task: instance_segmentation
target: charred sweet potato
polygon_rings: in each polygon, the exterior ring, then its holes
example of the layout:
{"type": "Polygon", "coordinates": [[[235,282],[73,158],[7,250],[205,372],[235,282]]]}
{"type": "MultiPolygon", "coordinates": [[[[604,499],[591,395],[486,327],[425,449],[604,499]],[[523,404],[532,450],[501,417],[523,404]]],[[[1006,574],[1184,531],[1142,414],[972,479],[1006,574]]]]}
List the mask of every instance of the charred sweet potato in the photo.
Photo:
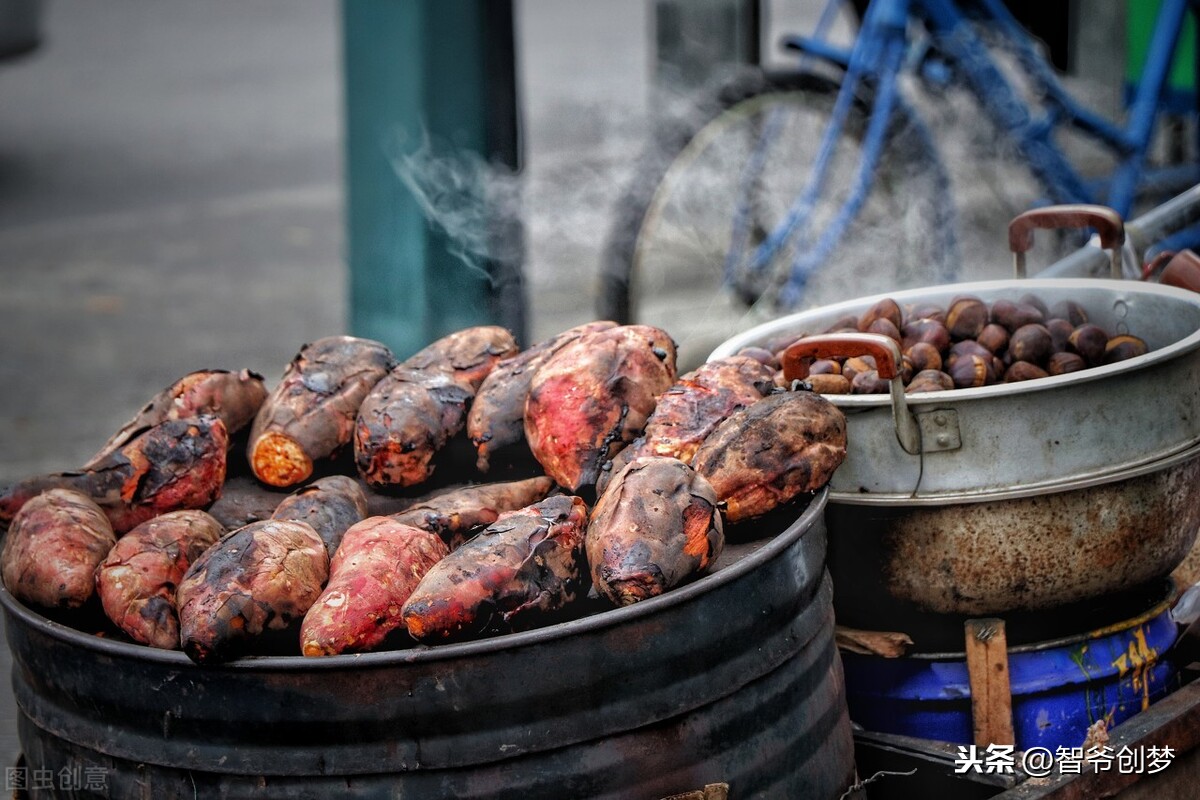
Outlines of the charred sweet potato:
{"type": "Polygon", "coordinates": [[[309,479],[316,460],[333,456],[351,441],[357,410],[368,392],[393,367],[394,359],[387,347],[376,341],[346,336],[332,336],[304,345],[256,415],[250,434],[248,456],[254,474],[263,482],[278,487],[292,486],[309,479]]]}
{"type": "Polygon", "coordinates": [[[438,641],[534,627],[572,601],[586,586],[582,555],[588,509],[579,497],[555,496],[521,510],[504,513],[495,522],[432,567],[405,604],[402,613],[409,633],[419,641],[438,641]]]}
{"type": "Polygon", "coordinates": [[[532,452],[545,471],[561,485],[573,492],[595,483],[604,463],[642,432],[647,419],[654,410],[657,396],[668,389],[676,379],[674,342],[664,331],[650,326],[630,325],[587,334],[557,351],[538,369],[533,379],[525,411],[525,433],[532,452]]]}
{"type": "Polygon", "coordinates": [[[416,528],[438,534],[451,549],[457,548],[475,529],[494,523],[501,513],[525,507],[545,498],[553,487],[554,481],[545,475],[520,481],[492,483],[465,487],[441,493],[419,501],[400,512],[390,515],[393,519],[416,528]]]}
{"type": "Polygon", "coordinates": [[[448,371],[457,382],[466,387],[474,394],[499,361],[514,355],[519,351],[517,345],[510,331],[498,326],[476,326],[452,333],[432,343],[408,358],[400,365],[406,369],[425,370],[431,368],[448,371]]]}
{"type": "Polygon", "coordinates": [[[135,436],[146,429],[165,421],[208,415],[216,416],[223,422],[230,437],[252,422],[267,395],[262,376],[250,371],[205,370],[190,373],[160,392],[129,422],[119,431],[84,465],[84,469],[92,467],[126,445],[135,436]]]}
{"type": "Polygon", "coordinates": [[[594,507],[587,529],[586,550],[592,581],[598,592],[620,607],[658,595],[705,571],[719,555],[725,542],[714,488],[690,467],[673,457],[649,456],[635,459],[618,472],[594,507]]]}
{"type": "Polygon", "coordinates": [[[646,422],[644,434],[614,457],[611,468],[606,469],[597,485],[601,493],[610,477],[638,457],[650,455],[670,456],[689,464],[700,445],[717,426],[733,413],[760,400],[774,389],[774,369],[746,356],[736,355],[710,362],[683,376],[670,388],[658,397],[655,409],[646,422]]]}
{"type": "Polygon", "coordinates": [[[125,445],[87,469],[30,478],[11,487],[0,497],[0,521],[11,519],[29,499],[50,488],[67,488],[85,494],[101,507],[118,535],[153,517],[176,510],[204,508],[218,498],[225,478],[228,438],[224,424],[216,417],[202,416],[196,418],[166,421],[135,436],[125,445]]]}
{"type": "Polygon", "coordinates": [[[301,646],[304,656],[316,656],[368,651],[378,647],[391,632],[404,625],[400,610],[428,570],[450,552],[438,535],[406,525],[388,517],[371,517],[350,528],[331,564],[329,584],[306,614],[301,629],[301,646]]]}
{"type": "Polygon", "coordinates": [[[713,431],[693,457],[692,466],[712,484],[722,505],[726,522],[734,522],[761,515],[805,492],[814,491],[825,485],[846,455],[846,419],[839,409],[819,395],[805,391],[790,392],[784,391],[770,396],[732,415],[713,431]]]}
{"type": "Polygon", "coordinates": [[[482,472],[488,472],[491,454],[524,442],[524,409],[534,374],[546,360],[563,347],[584,335],[615,327],[616,323],[609,321],[597,321],[571,328],[498,363],[480,386],[467,417],[467,433],[478,451],[477,468],[482,472]]]}
{"type": "Polygon", "coordinates": [[[347,476],[335,475],[320,479],[298,490],[279,503],[272,515],[272,519],[301,521],[307,523],[321,536],[331,559],[337,549],[347,529],[368,516],[367,497],[361,486],[353,479],[347,476]]]}
{"type": "Polygon", "coordinates": [[[135,641],[163,649],[180,649],[180,636],[176,601],[176,589],[191,563],[217,542],[225,531],[218,521],[203,511],[185,510],[162,515],[137,526],[117,542],[95,572],[96,589],[107,617],[135,641]]]}
{"type": "Polygon", "coordinates": [[[450,372],[434,368],[419,370],[397,367],[377,386],[362,403],[354,431],[355,464],[361,477],[371,486],[413,486],[428,480],[434,469],[433,458],[452,436],[462,429],[471,391],[456,380],[450,372]]]}
{"type": "Polygon", "coordinates": [[[94,571],[117,540],[111,525],[99,506],[81,492],[63,489],[50,489],[27,502],[13,520],[5,539],[0,561],[4,583],[9,592],[24,603],[50,608],[78,608],[90,599],[95,590],[94,571]]]}
{"type": "Polygon", "coordinates": [[[264,519],[230,533],[194,561],[182,579],[177,592],[182,648],[192,660],[202,664],[224,661],[248,651],[267,630],[285,630],[293,621],[301,619],[318,597],[328,576],[329,558],[320,536],[305,522],[264,519]]]}

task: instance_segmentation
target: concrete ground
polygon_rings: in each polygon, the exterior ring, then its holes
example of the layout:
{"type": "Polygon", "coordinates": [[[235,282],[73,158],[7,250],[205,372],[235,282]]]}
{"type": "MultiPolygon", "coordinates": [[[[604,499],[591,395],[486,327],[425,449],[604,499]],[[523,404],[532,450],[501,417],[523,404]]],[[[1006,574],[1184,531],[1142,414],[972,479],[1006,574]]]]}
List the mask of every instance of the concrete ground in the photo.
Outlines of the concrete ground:
{"type": "MultiPolygon", "coordinates": [[[[59,0],[47,4],[44,47],[26,60],[0,65],[0,481],[0,486],[33,473],[68,469],[82,462],[153,393],[189,370],[212,366],[255,369],[274,380],[302,342],[346,328],[338,4],[329,0],[104,1],[59,0]]],[[[525,191],[531,331],[535,340],[592,317],[592,279],[611,208],[647,130],[650,8],[646,0],[521,0],[518,18],[527,164],[525,191]]],[[[10,764],[17,753],[12,696],[0,689],[0,763],[10,764]]],[[[0,675],[8,672],[7,648],[0,648],[0,675]]]]}

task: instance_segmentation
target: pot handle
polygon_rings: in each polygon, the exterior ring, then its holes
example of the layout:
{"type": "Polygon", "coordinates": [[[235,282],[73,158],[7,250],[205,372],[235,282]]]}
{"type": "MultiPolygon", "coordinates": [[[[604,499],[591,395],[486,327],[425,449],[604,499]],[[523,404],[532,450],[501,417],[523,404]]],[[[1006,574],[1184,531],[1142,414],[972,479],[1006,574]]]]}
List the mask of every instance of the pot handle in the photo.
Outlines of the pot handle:
{"type": "Polygon", "coordinates": [[[1123,277],[1121,251],[1125,238],[1123,221],[1116,211],[1105,206],[1086,204],[1065,204],[1032,209],[1017,216],[1010,222],[1008,234],[1010,248],[1014,255],[1014,269],[1017,279],[1026,278],[1025,256],[1034,243],[1033,233],[1034,229],[1093,228],[1099,235],[1101,247],[1110,251],[1112,278],[1119,279],[1123,277]]]}
{"type": "Polygon", "coordinates": [[[900,375],[901,351],[893,339],[879,334],[861,333],[841,333],[806,337],[795,342],[784,350],[780,358],[785,381],[802,380],[808,376],[810,361],[820,358],[847,357],[869,355],[874,358],[879,377],[890,381],[890,393],[893,419],[898,442],[907,453],[916,455],[921,452],[921,438],[917,421],[908,410],[904,388],[900,375]]]}

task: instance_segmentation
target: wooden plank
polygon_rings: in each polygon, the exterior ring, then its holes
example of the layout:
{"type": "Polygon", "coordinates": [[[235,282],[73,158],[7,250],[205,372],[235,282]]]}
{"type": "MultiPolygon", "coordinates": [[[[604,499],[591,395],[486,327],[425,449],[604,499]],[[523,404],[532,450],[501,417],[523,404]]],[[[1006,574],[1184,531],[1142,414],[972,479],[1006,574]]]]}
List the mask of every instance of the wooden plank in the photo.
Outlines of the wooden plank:
{"type": "Polygon", "coordinates": [[[1015,745],[1010,679],[1007,655],[1007,642],[1004,620],[997,618],[968,619],[965,623],[966,654],[972,705],[974,743],[981,748],[990,745],[1015,745]]]}

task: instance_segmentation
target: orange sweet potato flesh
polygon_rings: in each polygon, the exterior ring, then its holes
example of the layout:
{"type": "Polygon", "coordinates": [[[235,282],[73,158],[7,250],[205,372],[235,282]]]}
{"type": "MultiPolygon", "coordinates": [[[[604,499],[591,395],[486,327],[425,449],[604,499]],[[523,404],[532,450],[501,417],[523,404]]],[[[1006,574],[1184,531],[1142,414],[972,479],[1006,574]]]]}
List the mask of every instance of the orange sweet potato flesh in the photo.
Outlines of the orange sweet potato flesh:
{"type": "Polygon", "coordinates": [[[269,630],[284,630],[294,621],[301,620],[321,592],[328,577],[329,560],[323,540],[307,523],[287,520],[263,520],[231,532],[192,563],[177,589],[182,649],[194,662],[205,664],[222,662],[252,650],[257,640],[269,630]]]}
{"type": "Polygon", "coordinates": [[[599,593],[620,607],[658,595],[706,571],[724,548],[724,534],[715,491],[706,480],[677,458],[658,456],[636,458],[616,474],[595,505],[587,530],[586,549],[593,584],[599,593]]]}
{"type": "Polygon", "coordinates": [[[378,648],[392,631],[403,627],[402,607],[426,573],[450,551],[437,535],[406,525],[388,517],[371,517],[349,528],[331,564],[329,583],[305,616],[301,629],[301,646],[304,656],[317,656],[369,651],[378,648]]]}
{"type": "Polygon", "coordinates": [[[87,495],[67,489],[50,489],[27,502],[13,520],[5,539],[0,561],[4,583],[9,592],[24,603],[50,608],[77,608],[85,604],[95,592],[94,571],[117,541],[112,527],[103,511],[87,495]]]}
{"type": "Polygon", "coordinates": [[[615,327],[616,323],[609,321],[596,321],[577,326],[556,335],[498,363],[481,384],[467,416],[466,430],[477,450],[477,467],[480,472],[487,472],[494,453],[524,442],[524,411],[534,374],[546,360],[563,347],[584,335],[615,327]]]}
{"type": "Polygon", "coordinates": [[[83,470],[35,477],[19,482],[0,495],[0,521],[11,519],[29,499],[50,488],[66,488],[84,493],[101,507],[119,536],[153,517],[176,510],[205,508],[220,496],[226,473],[228,438],[224,424],[217,417],[202,416],[194,418],[166,421],[139,433],[121,448],[83,470]]]}
{"type": "Polygon", "coordinates": [[[774,389],[774,370],[751,358],[736,355],[707,363],[683,376],[672,386],[658,397],[655,409],[647,421],[643,435],[617,454],[598,482],[597,487],[602,492],[609,477],[636,458],[647,455],[671,456],[689,464],[696,451],[711,432],[731,414],[758,401],[774,389]]]}
{"type": "Polygon", "coordinates": [[[279,503],[272,515],[273,519],[302,521],[309,525],[321,536],[331,560],[347,529],[368,516],[368,503],[366,493],[356,480],[347,476],[335,475],[320,479],[298,490],[279,503]]]}
{"type": "Polygon", "coordinates": [[[92,467],[125,445],[141,431],[165,421],[207,415],[217,416],[222,421],[230,437],[250,424],[268,395],[262,376],[248,370],[233,372],[225,370],[204,370],[190,373],[160,392],[129,422],[124,426],[85,464],[85,468],[92,467]]]}
{"type": "Polygon", "coordinates": [[[579,497],[555,496],[527,508],[502,514],[498,520],[433,566],[406,602],[402,614],[409,633],[420,642],[466,639],[481,635],[530,628],[545,623],[586,589],[583,545],[587,522],[587,507],[579,497]]]}
{"type": "Polygon", "coordinates": [[[302,483],[312,475],[315,461],[334,456],[350,442],[358,409],[368,392],[393,367],[394,359],[387,347],[376,341],[346,336],[330,336],[304,345],[260,409],[254,420],[249,437],[248,456],[252,469],[257,478],[271,486],[288,487],[302,483]]]}
{"type": "Polygon", "coordinates": [[[554,486],[553,480],[545,475],[520,481],[490,483],[464,487],[419,500],[402,511],[391,515],[392,518],[407,525],[438,534],[451,549],[457,548],[474,530],[494,523],[503,512],[520,509],[545,498],[554,486]]]}
{"type": "Polygon", "coordinates": [[[693,457],[692,466],[712,484],[723,507],[726,522],[735,522],[762,515],[804,493],[815,491],[826,484],[846,455],[846,419],[838,408],[817,394],[805,391],[783,391],[772,395],[732,415],[707,438],[693,457]]]}
{"type": "Polygon", "coordinates": [[[525,409],[525,432],[531,451],[548,475],[572,492],[595,484],[604,463],[641,433],[649,415],[654,411],[657,396],[668,389],[676,379],[674,341],[662,330],[649,326],[630,324],[584,335],[553,354],[535,374],[525,409]]]}
{"type": "Polygon", "coordinates": [[[180,648],[179,622],[175,603],[177,587],[190,565],[206,550],[217,542],[225,531],[219,522],[203,511],[185,510],[161,515],[136,527],[118,541],[96,571],[96,586],[104,611],[113,622],[135,641],[158,648],[176,650],[180,648]]]}

